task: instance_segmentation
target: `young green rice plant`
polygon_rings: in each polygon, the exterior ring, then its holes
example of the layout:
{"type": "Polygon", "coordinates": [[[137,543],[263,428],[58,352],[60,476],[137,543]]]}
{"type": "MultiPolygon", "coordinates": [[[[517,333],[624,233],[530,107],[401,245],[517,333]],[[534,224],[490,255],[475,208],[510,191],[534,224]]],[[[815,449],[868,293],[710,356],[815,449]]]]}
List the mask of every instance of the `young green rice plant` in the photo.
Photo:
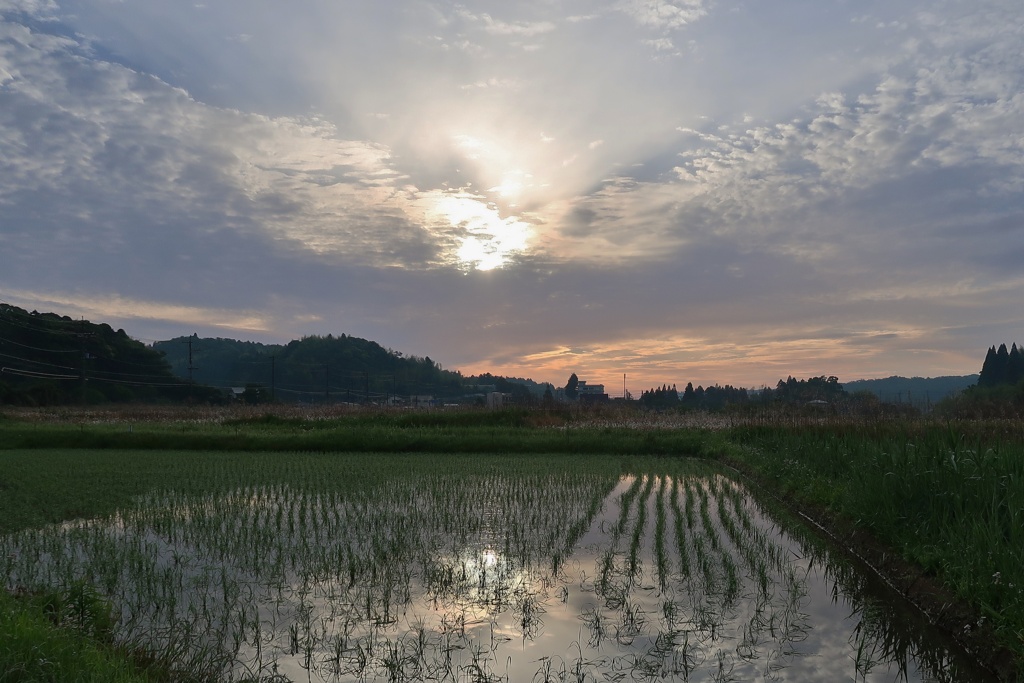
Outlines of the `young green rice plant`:
{"type": "Polygon", "coordinates": [[[638,500],[636,519],[634,523],[629,550],[629,572],[632,577],[639,578],[641,570],[640,561],[640,545],[646,530],[648,509],[655,477],[647,476],[638,500]]]}
{"type": "Polygon", "coordinates": [[[685,579],[689,579],[691,572],[691,562],[688,549],[687,532],[684,526],[684,518],[679,499],[679,491],[683,488],[683,484],[677,478],[673,483],[671,490],[670,500],[673,512],[675,539],[679,561],[680,575],[685,579]]]}
{"type": "Polygon", "coordinates": [[[668,477],[662,476],[659,483],[656,502],[655,543],[656,566],[659,586],[663,592],[668,586],[670,568],[667,554],[665,533],[666,527],[666,498],[665,494],[668,483],[668,477]]]}

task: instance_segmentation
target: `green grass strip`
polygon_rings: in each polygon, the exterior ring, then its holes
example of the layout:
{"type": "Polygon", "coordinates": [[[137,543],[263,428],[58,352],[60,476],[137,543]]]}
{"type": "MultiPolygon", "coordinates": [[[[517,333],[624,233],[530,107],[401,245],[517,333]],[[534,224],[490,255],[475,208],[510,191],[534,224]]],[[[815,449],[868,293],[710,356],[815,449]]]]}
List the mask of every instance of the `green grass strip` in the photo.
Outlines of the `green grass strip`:
{"type": "Polygon", "coordinates": [[[61,626],[54,623],[52,610],[46,610],[55,603],[54,597],[30,599],[24,598],[17,599],[0,590],[0,683],[152,683],[155,679],[139,672],[133,663],[98,640],[95,633],[81,627],[61,626]]]}

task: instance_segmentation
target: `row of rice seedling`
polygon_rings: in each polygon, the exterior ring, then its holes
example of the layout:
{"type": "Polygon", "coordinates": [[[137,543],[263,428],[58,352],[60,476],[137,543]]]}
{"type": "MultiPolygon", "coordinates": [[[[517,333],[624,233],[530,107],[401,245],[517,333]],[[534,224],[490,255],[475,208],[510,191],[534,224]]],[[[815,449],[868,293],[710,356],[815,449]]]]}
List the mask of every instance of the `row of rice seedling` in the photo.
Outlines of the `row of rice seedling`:
{"type": "MultiPolygon", "coordinates": [[[[483,610],[508,603],[509,577],[532,562],[532,556],[549,557],[565,551],[565,539],[579,533],[580,516],[590,514],[608,489],[603,475],[578,474],[571,477],[540,479],[523,476],[514,487],[497,475],[388,481],[374,490],[320,493],[287,486],[243,487],[225,494],[187,496],[171,491],[148,495],[134,508],[110,519],[28,531],[12,538],[5,574],[15,583],[32,589],[33,582],[54,583],[81,576],[123,597],[122,621],[153,633],[188,634],[205,633],[219,651],[237,654],[242,642],[254,637],[254,646],[263,651],[262,636],[246,633],[246,624],[282,620],[280,611],[247,617],[241,596],[256,593],[260,603],[293,604],[296,583],[312,592],[329,586],[332,623],[338,619],[338,604],[357,612],[347,623],[394,624],[401,609],[409,604],[410,586],[426,577],[435,602],[467,601],[483,610]],[[241,613],[235,631],[227,615],[241,613]],[[421,577],[413,575],[417,566],[426,568],[421,577]]],[[[310,619],[295,619],[287,648],[294,654],[297,643],[322,643],[331,634],[302,628],[310,619]]]]}
{"type": "MultiPolygon", "coordinates": [[[[763,675],[770,678],[808,653],[804,643],[813,629],[808,607],[811,582],[830,581],[832,595],[838,595],[840,582],[828,569],[822,577],[814,564],[830,568],[819,549],[806,549],[787,537],[737,482],[721,476],[656,479],[637,484],[621,498],[613,536],[636,548],[638,528],[645,523],[644,532],[666,540],[665,528],[672,526],[679,571],[666,583],[660,577],[670,573],[668,553],[660,550],[658,541],[634,571],[630,553],[609,548],[601,560],[605,573],[620,580],[595,582],[599,593],[604,592],[605,606],[619,612],[618,619],[596,609],[587,612],[585,621],[592,630],[591,643],[610,631],[637,643],[636,624],[646,619],[649,624],[659,612],[660,630],[649,644],[647,665],[657,643],[686,639],[686,663],[714,661],[745,680],[757,659],[763,675]],[[643,585],[644,571],[659,577],[657,589],[663,594],[659,611],[650,607],[649,595],[656,587],[643,585]],[[654,522],[645,521],[644,498],[656,505],[654,522]],[[698,577],[690,575],[689,555],[698,556],[698,577]],[[766,641],[776,646],[765,653],[766,641]]],[[[894,628],[875,628],[868,617],[858,624],[852,640],[861,656],[853,662],[858,677],[868,680],[867,674],[882,661],[884,670],[889,671],[886,656],[898,657],[897,670],[914,666],[911,650],[924,647],[924,639],[913,640],[912,645],[901,635],[902,649],[874,645],[875,658],[864,656],[865,634],[871,633],[894,640],[894,628]]],[[[917,666],[939,680],[957,680],[958,673],[951,673],[950,656],[940,646],[917,666]]],[[[679,667],[669,665],[665,659],[658,675],[679,675],[679,667]]],[[[843,585],[865,585],[842,578],[843,585]]],[[[678,663],[680,654],[677,648],[671,656],[678,663]]],[[[863,600],[854,609],[865,609],[863,600]]]]}
{"type": "MultiPolygon", "coordinates": [[[[0,570],[12,589],[36,591],[83,581],[115,604],[118,641],[179,662],[187,670],[217,671],[224,680],[453,680],[605,680],[627,675],[637,680],[721,680],[776,676],[786,667],[803,680],[804,660],[842,624],[811,621],[809,603],[823,582],[799,541],[779,529],[742,487],[701,462],[631,460],[623,477],[620,459],[543,459],[395,458],[382,463],[378,457],[280,454],[235,465],[215,454],[201,476],[181,487],[157,486],[114,514],[0,536],[0,570]]],[[[861,641],[865,653],[899,652],[868,639],[861,641]]],[[[859,632],[884,637],[894,630],[864,626],[859,632]]],[[[863,668],[890,666],[865,655],[863,668]]],[[[842,661],[830,664],[832,675],[844,672],[842,661]]]]}

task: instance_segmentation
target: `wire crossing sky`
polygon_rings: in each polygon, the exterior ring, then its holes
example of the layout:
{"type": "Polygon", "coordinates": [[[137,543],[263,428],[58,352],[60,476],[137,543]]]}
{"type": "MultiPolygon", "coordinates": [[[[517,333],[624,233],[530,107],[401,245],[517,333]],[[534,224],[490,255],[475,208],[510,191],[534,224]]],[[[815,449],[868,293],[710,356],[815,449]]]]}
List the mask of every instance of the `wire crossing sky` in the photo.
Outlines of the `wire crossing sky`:
{"type": "Polygon", "coordinates": [[[139,0],[0,0],[0,298],[14,305],[106,322],[147,340],[194,333],[278,343],[309,334],[348,333],[470,373],[489,372],[563,384],[570,373],[617,388],[627,373],[632,387],[692,382],[755,386],[792,375],[855,378],[976,373],[989,345],[1024,341],[1024,10],[1020,0],[611,0],[476,1],[210,0],[192,3],[139,0]]]}

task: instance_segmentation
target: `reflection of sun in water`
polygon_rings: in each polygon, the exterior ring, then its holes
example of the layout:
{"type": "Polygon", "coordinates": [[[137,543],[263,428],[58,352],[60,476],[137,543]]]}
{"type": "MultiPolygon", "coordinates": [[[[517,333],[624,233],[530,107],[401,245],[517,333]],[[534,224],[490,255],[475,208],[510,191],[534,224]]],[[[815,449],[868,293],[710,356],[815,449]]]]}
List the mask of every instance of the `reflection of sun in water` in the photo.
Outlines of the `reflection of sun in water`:
{"type": "Polygon", "coordinates": [[[530,231],[529,225],[515,217],[502,218],[496,207],[486,203],[479,197],[466,193],[446,194],[434,198],[428,213],[433,220],[442,224],[446,223],[458,231],[457,236],[460,245],[456,252],[458,260],[479,270],[490,270],[505,265],[513,255],[522,251],[526,248],[530,231]]]}

